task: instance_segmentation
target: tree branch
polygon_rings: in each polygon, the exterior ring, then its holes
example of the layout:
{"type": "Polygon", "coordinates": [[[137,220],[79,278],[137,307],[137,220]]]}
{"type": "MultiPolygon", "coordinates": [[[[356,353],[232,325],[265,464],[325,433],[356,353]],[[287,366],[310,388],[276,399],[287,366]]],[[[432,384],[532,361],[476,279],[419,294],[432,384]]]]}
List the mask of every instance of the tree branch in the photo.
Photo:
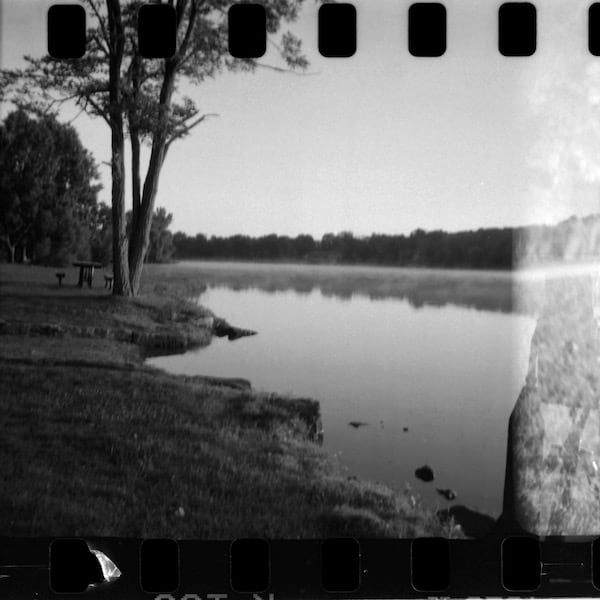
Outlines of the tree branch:
{"type": "Polygon", "coordinates": [[[102,52],[107,59],[109,56],[109,51],[108,47],[104,45],[102,41],[100,36],[96,35],[95,34],[92,38],[93,41],[95,41],[98,47],[102,52]]]}
{"type": "Polygon", "coordinates": [[[106,44],[107,55],[108,57],[109,52],[108,50],[110,46],[110,40],[104,19],[102,17],[98,8],[93,0],[86,0],[86,2],[90,7],[94,13],[98,21],[102,35],[106,44]]]}
{"type": "Polygon", "coordinates": [[[10,251],[12,248],[17,244],[12,244],[10,240],[10,235],[8,234],[6,235],[2,235],[0,236],[0,240],[4,241],[7,245],[10,251]]]}
{"type": "Polygon", "coordinates": [[[288,68],[279,67],[274,65],[266,64],[268,63],[254,62],[255,66],[261,68],[271,70],[280,73],[286,73],[304,77],[318,75],[320,72],[301,72],[288,68]]]}
{"type": "Polygon", "coordinates": [[[96,111],[99,116],[112,128],[112,123],[111,123],[108,110],[103,110],[95,101],[88,97],[85,101],[90,104],[96,111]]]}
{"type": "Polygon", "coordinates": [[[168,148],[172,142],[186,135],[194,128],[201,123],[206,119],[210,117],[218,117],[219,115],[215,113],[208,113],[203,115],[189,124],[185,125],[185,121],[188,121],[190,118],[186,119],[179,124],[181,127],[172,134],[166,144],[168,148]]]}
{"type": "Polygon", "coordinates": [[[67,124],[71,124],[86,110],[86,106],[84,105],[73,118],[68,121],[67,120],[67,124]]]}
{"type": "MultiPolygon", "coordinates": [[[[175,56],[178,67],[181,63],[183,57],[184,57],[190,42],[196,22],[198,11],[198,7],[197,0],[191,0],[192,2],[186,30],[183,40],[175,56]]],[[[183,17],[183,10],[182,15],[183,17]]]]}
{"type": "MultiPolygon", "coordinates": [[[[183,17],[185,12],[185,8],[188,0],[177,0],[176,7],[176,30],[179,34],[179,29],[183,20],[183,17]]],[[[173,1],[171,0],[171,5],[173,1]]]]}
{"type": "MultiPolygon", "coordinates": [[[[16,246],[23,241],[23,240],[33,227],[35,223],[31,222],[25,225],[18,233],[13,236],[13,246],[16,246]]],[[[6,238],[7,239],[11,236],[7,235],[6,238]]]]}

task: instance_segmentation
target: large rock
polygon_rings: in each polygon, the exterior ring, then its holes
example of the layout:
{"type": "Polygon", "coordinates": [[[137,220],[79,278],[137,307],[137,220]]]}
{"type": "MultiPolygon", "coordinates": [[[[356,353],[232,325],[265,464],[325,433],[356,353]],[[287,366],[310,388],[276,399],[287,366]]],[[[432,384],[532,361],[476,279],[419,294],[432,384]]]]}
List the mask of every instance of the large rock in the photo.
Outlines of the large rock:
{"type": "Polygon", "coordinates": [[[425,482],[429,482],[434,480],[434,473],[432,468],[427,465],[423,465],[425,466],[420,467],[415,470],[415,477],[425,482]]]}
{"type": "Polygon", "coordinates": [[[545,307],[539,319],[532,341],[528,377],[510,417],[503,515],[509,522],[513,520],[526,531],[538,535],[600,535],[600,438],[599,381],[598,377],[600,349],[597,324],[594,320],[591,277],[547,282],[545,307]]]}

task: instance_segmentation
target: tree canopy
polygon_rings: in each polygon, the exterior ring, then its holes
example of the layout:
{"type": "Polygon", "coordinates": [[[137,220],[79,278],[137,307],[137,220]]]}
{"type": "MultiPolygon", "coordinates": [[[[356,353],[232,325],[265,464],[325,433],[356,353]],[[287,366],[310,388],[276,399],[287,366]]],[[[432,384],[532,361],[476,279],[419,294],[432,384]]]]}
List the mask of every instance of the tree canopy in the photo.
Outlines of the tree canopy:
{"type": "Polygon", "coordinates": [[[12,262],[17,259],[56,264],[65,264],[73,258],[88,258],[90,225],[94,215],[97,193],[99,189],[97,168],[91,155],[83,146],[76,131],[71,126],[62,124],[50,115],[36,120],[20,110],[10,113],[0,126],[0,237],[12,262]]]}
{"type": "Polygon", "coordinates": [[[175,249],[173,242],[173,235],[169,228],[172,221],[173,215],[167,212],[164,207],[159,207],[154,211],[150,234],[150,243],[148,251],[146,255],[146,262],[155,263],[162,263],[170,261],[172,259],[175,249]]]}

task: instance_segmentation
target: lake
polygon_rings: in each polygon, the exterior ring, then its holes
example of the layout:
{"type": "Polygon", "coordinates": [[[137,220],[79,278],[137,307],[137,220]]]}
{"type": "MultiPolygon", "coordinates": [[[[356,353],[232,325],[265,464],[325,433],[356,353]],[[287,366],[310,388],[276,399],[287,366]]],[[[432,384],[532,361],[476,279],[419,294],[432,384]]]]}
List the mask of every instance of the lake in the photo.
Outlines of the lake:
{"type": "Polygon", "coordinates": [[[430,505],[442,508],[451,504],[435,492],[435,487],[451,488],[457,492],[457,502],[498,517],[502,506],[508,420],[526,376],[531,338],[536,323],[534,305],[515,301],[525,296],[515,291],[525,283],[508,273],[391,268],[204,262],[189,262],[153,268],[165,270],[165,276],[201,278],[206,287],[196,300],[236,326],[256,330],[258,335],[233,341],[215,338],[210,346],[178,355],[149,358],[148,363],[175,373],[247,378],[256,389],[319,399],[321,406],[326,451],[336,454],[351,475],[382,482],[399,490],[408,482],[430,505]],[[414,470],[426,463],[434,469],[435,481],[427,484],[415,478],[414,470]],[[348,425],[351,421],[367,423],[357,428],[348,425]]]}

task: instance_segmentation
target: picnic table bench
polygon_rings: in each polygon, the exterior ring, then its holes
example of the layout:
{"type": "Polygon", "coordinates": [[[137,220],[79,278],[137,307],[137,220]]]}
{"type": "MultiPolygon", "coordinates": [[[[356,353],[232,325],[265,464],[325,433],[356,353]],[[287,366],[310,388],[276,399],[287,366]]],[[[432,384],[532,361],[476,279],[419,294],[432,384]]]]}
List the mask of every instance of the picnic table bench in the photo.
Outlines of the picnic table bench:
{"type": "Polygon", "coordinates": [[[95,268],[100,268],[103,266],[101,263],[90,261],[76,261],[72,263],[74,267],[79,267],[79,277],[78,286],[82,287],[84,283],[88,283],[88,287],[92,287],[93,274],[95,268]]]}

